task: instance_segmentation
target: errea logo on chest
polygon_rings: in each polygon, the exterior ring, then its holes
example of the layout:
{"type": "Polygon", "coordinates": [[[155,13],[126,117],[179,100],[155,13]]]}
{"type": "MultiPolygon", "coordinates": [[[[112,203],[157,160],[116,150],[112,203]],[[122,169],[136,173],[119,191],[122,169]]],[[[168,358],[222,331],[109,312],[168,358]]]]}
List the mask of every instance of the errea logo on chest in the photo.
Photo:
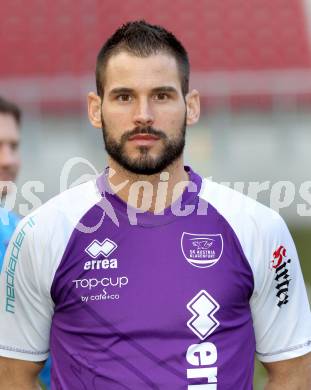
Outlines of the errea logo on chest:
{"type": "Polygon", "coordinates": [[[95,259],[101,255],[107,257],[114,252],[117,247],[116,243],[110,239],[106,238],[103,242],[101,242],[95,239],[91,243],[84,251],[95,260],[86,261],[84,265],[84,270],[95,270],[103,269],[118,268],[118,263],[117,259],[95,259]]]}
{"type": "Polygon", "coordinates": [[[101,260],[93,260],[85,262],[84,266],[84,270],[91,270],[98,269],[96,270],[103,269],[118,268],[118,263],[117,259],[105,259],[101,260]]]}
{"type": "Polygon", "coordinates": [[[91,243],[85,250],[85,252],[91,256],[92,258],[96,258],[101,254],[107,257],[114,252],[117,247],[117,244],[113,241],[107,238],[102,242],[97,241],[99,240],[94,239],[91,243]]]}

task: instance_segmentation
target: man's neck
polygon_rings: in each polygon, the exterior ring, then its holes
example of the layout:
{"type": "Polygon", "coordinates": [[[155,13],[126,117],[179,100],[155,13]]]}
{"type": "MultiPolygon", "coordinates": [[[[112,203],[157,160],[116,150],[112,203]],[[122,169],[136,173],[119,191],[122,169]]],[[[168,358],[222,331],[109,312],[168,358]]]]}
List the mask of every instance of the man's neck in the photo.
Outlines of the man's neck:
{"type": "Polygon", "coordinates": [[[187,173],[184,169],[183,160],[181,157],[165,169],[163,172],[152,175],[141,175],[135,174],[121,167],[116,161],[109,158],[108,161],[109,169],[108,180],[113,191],[125,202],[131,206],[137,208],[141,208],[147,211],[158,213],[168,207],[177,199],[181,196],[185,188],[188,184],[189,178],[187,173]]]}

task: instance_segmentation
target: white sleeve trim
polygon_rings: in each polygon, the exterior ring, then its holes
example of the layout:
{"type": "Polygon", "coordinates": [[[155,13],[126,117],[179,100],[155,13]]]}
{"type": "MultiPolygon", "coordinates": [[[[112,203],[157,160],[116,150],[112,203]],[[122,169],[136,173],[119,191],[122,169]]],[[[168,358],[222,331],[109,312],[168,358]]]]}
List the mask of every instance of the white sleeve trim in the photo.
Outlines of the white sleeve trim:
{"type": "Polygon", "coordinates": [[[2,345],[0,343],[0,355],[4,357],[36,362],[37,361],[46,361],[49,355],[49,350],[45,351],[46,352],[28,350],[10,346],[2,345]]]}
{"type": "Polygon", "coordinates": [[[311,339],[306,342],[281,350],[276,351],[268,353],[262,353],[258,352],[256,353],[258,358],[261,362],[266,362],[266,363],[278,361],[286,360],[305,355],[311,352],[311,339]]]}

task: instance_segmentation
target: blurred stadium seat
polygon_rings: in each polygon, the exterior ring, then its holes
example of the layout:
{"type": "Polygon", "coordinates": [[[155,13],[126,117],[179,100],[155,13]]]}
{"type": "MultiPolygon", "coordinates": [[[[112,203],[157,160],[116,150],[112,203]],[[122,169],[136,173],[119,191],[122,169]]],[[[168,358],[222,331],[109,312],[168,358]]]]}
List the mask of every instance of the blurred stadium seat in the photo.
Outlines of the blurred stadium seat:
{"type": "Polygon", "coordinates": [[[84,0],[79,2],[56,0],[52,2],[29,0],[26,7],[18,0],[2,3],[0,17],[1,47],[5,57],[0,63],[0,86],[11,91],[13,83],[15,93],[27,101],[34,100],[57,108],[60,101],[72,106],[79,105],[84,97],[78,86],[91,84],[96,53],[104,40],[117,26],[128,20],[142,18],[167,26],[182,39],[189,51],[194,72],[193,83],[200,84],[205,104],[218,102],[220,97],[230,98],[235,105],[239,105],[248,100],[255,101],[259,104],[266,104],[273,95],[282,96],[293,95],[297,98],[309,100],[311,93],[311,66],[310,39],[305,12],[305,2],[300,0],[198,0],[191,2],[181,0],[173,2],[159,0],[151,2],[136,0],[120,3],[113,0],[97,1],[84,0]],[[20,93],[26,88],[25,79],[30,78],[35,86],[33,94],[20,93]]]}

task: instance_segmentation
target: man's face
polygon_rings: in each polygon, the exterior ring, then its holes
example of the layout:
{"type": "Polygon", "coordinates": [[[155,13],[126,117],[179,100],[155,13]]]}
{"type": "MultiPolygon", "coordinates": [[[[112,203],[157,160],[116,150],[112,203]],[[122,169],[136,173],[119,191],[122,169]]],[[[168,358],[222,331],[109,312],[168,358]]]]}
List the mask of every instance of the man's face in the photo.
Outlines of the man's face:
{"type": "MultiPolygon", "coordinates": [[[[20,141],[20,132],[19,127],[16,121],[12,115],[0,113],[0,181],[11,181],[13,182],[16,178],[20,165],[19,143],[20,141]]],[[[1,184],[0,189],[2,190],[2,194],[6,193],[7,189],[1,184]]]]}
{"type": "Polygon", "coordinates": [[[124,168],[134,173],[150,175],[161,171],[182,155],[185,142],[186,114],[186,105],[181,89],[181,82],[176,61],[170,54],[161,53],[144,58],[134,56],[125,52],[121,52],[109,58],[104,77],[104,94],[101,109],[101,119],[106,150],[111,157],[124,168]]]}

